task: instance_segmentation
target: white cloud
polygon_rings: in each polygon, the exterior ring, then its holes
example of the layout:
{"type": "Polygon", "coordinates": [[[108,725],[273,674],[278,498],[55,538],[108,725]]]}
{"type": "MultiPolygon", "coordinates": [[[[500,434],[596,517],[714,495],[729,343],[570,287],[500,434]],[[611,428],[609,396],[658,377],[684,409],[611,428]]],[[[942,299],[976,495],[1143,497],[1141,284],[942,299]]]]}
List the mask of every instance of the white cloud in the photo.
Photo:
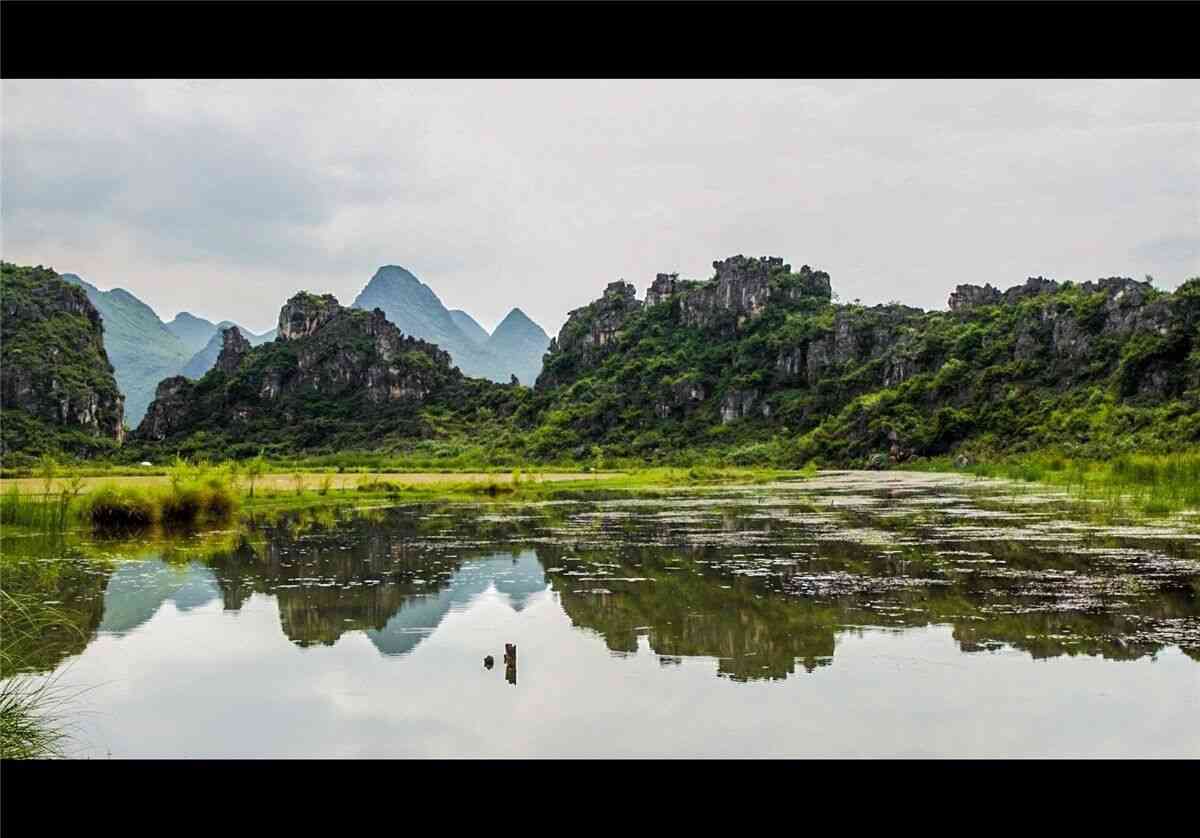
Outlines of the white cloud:
{"type": "Polygon", "coordinates": [[[187,81],[3,81],[2,128],[3,258],[77,272],[103,287],[126,286],[168,318],[180,309],[267,329],[285,298],[299,288],[333,292],[347,303],[381,263],[409,266],[452,307],[463,307],[490,326],[516,304],[551,330],[618,276],[644,287],[658,270],[707,277],[712,260],[737,253],[777,255],[829,271],[841,297],[939,307],[957,282],[1013,285],[1036,273],[1074,279],[1151,273],[1166,288],[1200,272],[1194,240],[1200,214],[1200,98],[1195,81],[598,81],[187,81]]]}

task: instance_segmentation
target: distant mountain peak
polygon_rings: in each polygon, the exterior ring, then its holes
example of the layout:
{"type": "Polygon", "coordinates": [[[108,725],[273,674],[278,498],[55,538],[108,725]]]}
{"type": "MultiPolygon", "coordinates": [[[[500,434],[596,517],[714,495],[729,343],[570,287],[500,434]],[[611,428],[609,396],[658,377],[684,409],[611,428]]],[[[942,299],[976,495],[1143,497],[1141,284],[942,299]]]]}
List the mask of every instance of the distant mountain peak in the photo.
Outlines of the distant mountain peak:
{"type": "Polygon", "coordinates": [[[492,333],[492,338],[507,333],[527,333],[540,339],[544,337],[548,344],[549,337],[541,327],[524,313],[520,308],[514,307],[505,317],[492,333]]]}
{"type": "Polygon", "coordinates": [[[459,309],[449,311],[451,318],[463,333],[477,345],[481,346],[486,343],[490,336],[488,332],[468,313],[459,309]]]}
{"type": "Polygon", "coordinates": [[[197,321],[202,322],[209,322],[206,319],[193,314],[187,311],[179,311],[171,322],[193,322],[197,321]]]}
{"type": "Polygon", "coordinates": [[[380,282],[392,282],[403,281],[427,287],[410,271],[402,266],[392,264],[379,267],[368,284],[368,288],[371,283],[380,282]]]}
{"type": "Polygon", "coordinates": [[[434,291],[403,266],[385,264],[378,269],[353,303],[353,307],[368,310],[380,308],[389,320],[405,333],[433,342],[450,353],[455,363],[466,374],[506,383],[514,372],[522,381],[535,379],[550,338],[519,309],[514,309],[491,336],[466,312],[448,310],[434,291]]]}

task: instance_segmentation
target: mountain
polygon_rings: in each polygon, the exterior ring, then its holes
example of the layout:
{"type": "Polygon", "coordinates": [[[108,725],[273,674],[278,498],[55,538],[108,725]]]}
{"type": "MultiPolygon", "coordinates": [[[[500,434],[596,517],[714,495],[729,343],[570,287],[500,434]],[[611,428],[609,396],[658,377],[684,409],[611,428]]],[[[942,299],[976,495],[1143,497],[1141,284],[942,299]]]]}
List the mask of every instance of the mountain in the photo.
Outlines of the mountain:
{"type": "Polygon", "coordinates": [[[74,274],[63,274],[61,278],[82,288],[103,319],[105,348],[115,370],[117,384],[125,396],[125,415],[130,424],[140,421],[159,381],[165,377],[177,374],[193,354],[176,335],[170,331],[151,308],[132,294],[122,289],[101,291],[74,274]]]}
{"type": "Polygon", "coordinates": [[[451,363],[449,353],[430,343],[404,334],[377,309],[370,311],[341,307],[333,296],[300,292],[281,307],[277,339],[253,348],[236,327],[227,329],[216,365],[197,382],[178,375],[159,382],[154,400],[133,436],[140,443],[169,443],[173,450],[211,450],[215,445],[224,454],[256,453],[263,446],[276,452],[329,451],[378,447],[404,440],[433,437],[467,425],[482,430],[481,407],[498,423],[508,420],[525,390],[465,377],[451,363]]]}
{"type": "Polygon", "coordinates": [[[403,332],[436,344],[450,353],[453,362],[466,375],[508,384],[511,374],[517,373],[523,382],[531,383],[540,369],[541,357],[549,341],[540,328],[516,309],[507,317],[514,319],[497,341],[496,334],[489,336],[476,321],[464,312],[447,310],[434,291],[404,268],[391,265],[380,268],[352,304],[353,308],[368,310],[378,308],[403,332]],[[535,353],[530,348],[535,343],[537,333],[547,340],[535,353]]]}
{"type": "MultiPolygon", "coordinates": [[[[194,379],[199,379],[208,371],[212,369],[218,358],[223,345],[223,330],[237,325],[229,321],[223,321],[214,327],[214,331],[205,345],[189,359],[180,372],[183,376],[194,379]]],[[[238,327],[240,333],[247,339],[251,346],[256,346],[274,339],[278,330],[271,330],[261,335],[257,335],[242,328],[238,327]]]]}
{"type": "Polygon", "coordinates": [[[500,366],[501,381],[505,367],[510,374],[515,374],[522,383],[532,385],[541,371],[543,358],[549,346],[550,338],[543,329],[526,316],[519,308],[514,308],[496,328],[485,344],[485,348],[490,352],[500,366]]]}
{"type": "Polygon", "coordinates": [[[1022,451],[1051,446],[1102,456],[1128,450],[1164,450],[1200,442],[1200,276],[1167,293],[1129,278],[1114,277],[1078,284],[1037,277],[1003,292],[989,286],[960,285],[950,297],[948,311],[926,311],[897,304],[869,306],[832,303],[829,274],[804,266],[796,273],[780,259],[736,257],[713,263],[715,274],[706,281],[681,280],[676,274],[659,274],[640,302],[631,284],[612,282],[600,299],[572,313],[551,346],[527,413],[542,418],[529,453],[536,457],[592,457],[596,445],[606,454],[654,460],[710,452],[722,461],[737,464],[817,462],[880,466],[918,456],[1022,451]]]}
{"type": "Polygon", "coordinates": [[[484,345],[489,337],[488,332],[466,312],[461,310],[450,310],[449,313],[453,321],[463,334],[470,339],[478,346],[484,345]]]}
{"type": "Polygon", "coordinates": [[[106,352],[102,317],[83,290],[64,281],[56,272],[42,267],[22,267],[6,262],[0,264],[1,333],[0,368],[3,372],[0,399],[3,418],[0,447],[7,461],[12,452],[31,454],[59,451],[81,454],[109,453],[123,438],[123,399],[106,352]]]}
{"type": "Polygon", "coordinates": [[[455,364],[467,375],[485,377],[488,357],[458,326],[448,311],[431,288],[418,280],[411,272],[399,266],[390,265],[380,267],[350,307],[369,311],[375,308],[381,309],[389,320],[405,333],[436,344],[450,354],[455,364]]]}
{"type": "Polygon", "coordinates": [[[174,319],[164,325],[176,336],[189,352],[194,353],[201,351],[222,326],[231,325],[228,321],[216,325],[204,318],[198,317],[187,312],[180,312],[174,319]]]}

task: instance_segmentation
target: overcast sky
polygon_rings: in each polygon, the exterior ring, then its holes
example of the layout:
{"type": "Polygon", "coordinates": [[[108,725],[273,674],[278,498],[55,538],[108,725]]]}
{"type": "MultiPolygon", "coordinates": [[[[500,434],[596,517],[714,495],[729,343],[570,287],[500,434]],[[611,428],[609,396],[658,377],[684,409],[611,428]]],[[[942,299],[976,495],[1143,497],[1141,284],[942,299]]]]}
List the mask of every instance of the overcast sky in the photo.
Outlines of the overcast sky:
{"type": "Polygon", "coordinates": [[[739,253],[777,256],[828,271],[840,298],[944,308],[953,285],[968,282],[1009,287],[1034,274],[1081,281],[1109,275],[1152,276],[1166,290],[1200,271],[1200,84],[1192,81],[45,81],[2,81],[2,257],[77,273],[101,288],[126,287],[170,320],[180,309],[262,331],[273,326],[282,302],[298,289],[332,293],[348,305],[380,264],[403,264],[434,289],[448,307],[466,309],[489,330],[515,305],[555,334],[569,310],[595,299],[609,281],[624,277],[643,291],[659,270],[707,279],[713,260],[739,253]]]}

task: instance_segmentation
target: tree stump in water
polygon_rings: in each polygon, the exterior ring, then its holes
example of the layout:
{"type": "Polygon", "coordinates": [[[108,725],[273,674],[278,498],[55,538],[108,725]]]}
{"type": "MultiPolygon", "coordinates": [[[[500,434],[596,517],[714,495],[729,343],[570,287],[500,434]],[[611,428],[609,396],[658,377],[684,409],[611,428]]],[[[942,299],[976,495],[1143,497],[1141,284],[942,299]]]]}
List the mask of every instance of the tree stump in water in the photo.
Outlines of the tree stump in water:
{"type": "Polygon", "coordinates": [[[505,651],[504,660],[506,668],[506,680],[511,684],[516,685],[516,644],[511,644],[505,643],[505,651]]]}

